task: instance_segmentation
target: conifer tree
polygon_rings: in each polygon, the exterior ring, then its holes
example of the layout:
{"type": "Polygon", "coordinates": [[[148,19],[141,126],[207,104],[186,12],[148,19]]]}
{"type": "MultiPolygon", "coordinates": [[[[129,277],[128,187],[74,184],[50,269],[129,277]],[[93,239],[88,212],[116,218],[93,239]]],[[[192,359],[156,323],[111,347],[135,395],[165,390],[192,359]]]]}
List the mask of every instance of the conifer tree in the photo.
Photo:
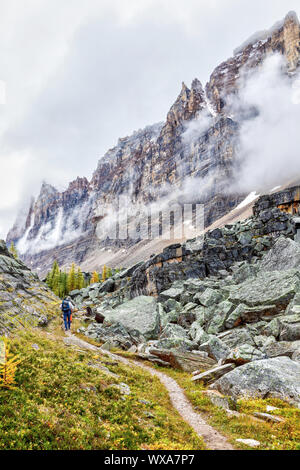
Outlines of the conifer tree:
{"type": "Polygon", "coordinates": [[[70,270],[68,274],[68,279],[67,284],[68,292],[70,292],[76,289],[76,266],[73,262],[70,270]]]}
{"type": "Polygon", "coordinates": [[[10,246],[9,251],[14,257],[16,259],[18,259],[18,254],[17,250],[13,241],[12,241],[10,246]]]}
{"type": "Polygon", "coordinates": [[[84,287],[85,283],[84,276],[80,268],[81,267],[78,267],[76,275],[76,288],[80,290],[81,289],[84,287]]]}
{"type": "Polygon", "coordinates": [[[107,278],[107,269],[106,265],[104,265],[102,271],[102,282],[104,282],[107,278]]]}
{"type": "Polygon", "coordinates": [[[99,273],[95,271],[94,271],[92,275],[91,281],[90,282],[91,284],[98,283],[99,283],[99,273]]]}

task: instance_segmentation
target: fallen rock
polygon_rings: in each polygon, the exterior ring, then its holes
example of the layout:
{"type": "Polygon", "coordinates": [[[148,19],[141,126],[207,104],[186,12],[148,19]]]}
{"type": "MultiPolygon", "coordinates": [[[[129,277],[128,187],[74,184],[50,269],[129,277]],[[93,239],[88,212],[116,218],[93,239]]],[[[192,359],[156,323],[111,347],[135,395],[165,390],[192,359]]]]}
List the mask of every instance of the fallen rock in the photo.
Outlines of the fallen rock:
{"type": "Polygon", "coordinates": [[[290,270],[288,271],[260,272],[255,278],[251,278],[240,284],[229,286],[229,301],[236,304],[245,304],[250,307],[263,306],[269,306],[276,305],[278,313],[287,306],[290,301],[300,289],[300,273],[296,270],[290,270]]]}
{"type": "Polygon", "coordinates": [[[104,325],[108,325],[117,322],[121,323],[126,328],[130,330],[136,330],[147,339],[156,339],[159,333],[160,323],[156,300],[152,297],[144,296],[140,296],[122,304],[115,308],[107,311],[105,318],[104,325]]]}
{"type": "Polygon", "coordinates": [[[221,377],[225,374],[227,374],[232,371],[235,367],[235,365],[233,364],[228,364],[220,366],[219,366],[209,370],[205,372],[195,376],[192,379],[192,381],[203,381],[204,384],[208,384],[213,382],[221,377]]]}
{"type": "Polygon", "coordinates": [[[259,360],[264,359],[266,358],[266,354],[263,353],[258,349],[250,345],[246,344],[245,344],[236,348],[229,353],[225,360],[225,363],[233,363],[239,366],[250,362],[259,360]]]}
{"type": "Polygon", "coordinates": [[[278,398],[295,405],[300,405],[300,364],[286,357],[273,358],[255,361],[239,367],[220,378],[210,388],[219,391],[225,395],[229,395],[237,399],[240,397],[278,398]]]}
{"type": "Polygon", "coordinates": [[[206,307],[209,307],[218,304],[223,298],[221,294],[221,293],[214,289],[208,288],[202,293],[199,293],[194,296],[194,301],[206,307]]]}
{"type": "Polygon", "coordinates": [[[184,290],[184,288],[183,287],[175,288],[176,287],[171,287],[171,288],[160,293],[160,297],[162,300],[166,300],[171,299],[176,300],[176,301],[180,299],[181,294],[183,294],[184,290]]]}
{"type": "Polygon", "coordinates": [[[236,408],[236,403],[229,397],[227,397],[216,391],[210,390],[206,390],[201,393],[205,396],[210,400],[212,404],[223,409],[228,410],[235,410],[236,408]]]}
{"type": "Polygon", "coordinates": [[[217,362],[221,360],[226,358],[229,354],[230,350],[218,337],[214,336],[213,336],[205,343],[200,346],[199,349],[201,351],[207,352],[209,356],[210,357],[216,360],[217,362]]]}
{"type": "Polygon", "coordinates": [[[149,351],[150,354],[157,357],[161,360],[168,363],[173,367],[190,373],[197,370],[206,370],[214,365],[215,365],[215,361],[207,357],[200,356],[200,355],[187,352],[183,352],[178,350],[172,350],[170,351],[166,350],[162,350],[151,348],[149,351]]]}
{"type": "Polygon", "coordinates": [[[273,358],[271,357],[276,357],[285,356],[291,358],[298,350],[300,354],[300,341],[291,342],[281,341],[279,342],[273,342],[270,344],[264,347],[264,350],[268,357],[273,358]]]}
{"type": "Polygon", "coordinates": [[[262,444],[258,441],[253,439],[236,439],[236,441],[243,444],[249,446],[247,447],[256,448],[258,447],[262,444]]]}
{"type": "Polygon", "coordinates": [[[288,238],[281,236],[275,243],[273,247],[264,255],[259,266],[260,270],[269,271],[285,271],[289,269],[298,268],[300,267],[300,244],[288,238]]]}
{"type": "Polygon", "coordinates": [[[253,414],[254,416],[267,422],[277,423],[281,423],[285,421],[283,418],[276,416],[268,414],[269,413],[254,412],[253,414]]]}

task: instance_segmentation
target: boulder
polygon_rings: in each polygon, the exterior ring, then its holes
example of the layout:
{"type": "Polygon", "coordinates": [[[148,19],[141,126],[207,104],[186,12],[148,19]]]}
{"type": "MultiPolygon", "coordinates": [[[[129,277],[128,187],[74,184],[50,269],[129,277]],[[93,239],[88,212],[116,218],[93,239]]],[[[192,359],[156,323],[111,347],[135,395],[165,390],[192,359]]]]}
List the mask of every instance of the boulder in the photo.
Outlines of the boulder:
{"type": "Polygon", "coordinates": [[[235,305],[230,302],[226,301],[223,301],[216,306],[214,310],[214,314],[209,324],[207,331],[207,333],[215,335],[216,334],[220,333],[225,330],[225,326],[226,318],[232,313],[235,308],[235,305]]]}
{"type": "Polygon", "coordinates": [[[290,270],[288,271],[260,272],[256,278],[251,278],[238,285],[232,285],[228,287],[229,293],[229,301],[236,304],[245,304],[249,307],[266,306],[271,306],[276,305],[278,314],[285,308],[300,289],[300,273],[296,270],[290,270]]]}
{"type": "Polygon", "coordinates": [[[226,358],[230,353],[230,349],[217,337],[216,336],[212,336],[206,343],[202,344],[199,348],[200,351],[204,351],[208,353],[209,356],[217,361],[219,361],[226,358]]]}
{"type": "Polygon", "coordinates": [[[162,300],[166,300],[171,299],[176,300],[176,301],[180,299],[181,294],[183,294],[184,290],[184,288],[182,287],[174,288],[176,287],[171,287],[171,288],[160,293],[160,297],[162,300]]]}
{"type": "Polygon", "coordinates": [[[235,398],[244,397],[273,398],[278,398],[295,405],[300,405],[300,364],[286,357],[273,358],[255,361],[237,368],[223,376],[214,383],[211,388],[217,390],[225,395],[229,395],[235,398]]]}
{"type": "Polygon", "coordinates": [[[282,317],[279,319],[281,327],[280,331],[280,335],[279,337],[280,341],[295,341],[300,340],[300,314],[296,314],[294,315],[290,315],[282,317]]]}
{"type": "Polygon", "coordinates": [[[115,286],[115,282],[111,277],[101,284],[100,285],[99,289],[99,293],[110,293],[114,291],[115,286]]]}
{"type": "Polygon", "coordinates": [[[169,323],[166,326],[163,330],[160,336],[160,339],[168,338],[169,339],[177,338],[188,339],[188,335],[185,329],[179,325],[169,323]]]}
{"type": "Polygon", "coordinates": [[[254,361],[264,359],[266,358],[266,354],[263,353],[258,349],[252,346],[252,345],[245,344],[240,346],[239,346],[230,352],[228,356],[226,357],[225,362],[226,363],[233,363],[237,365],[238,366],[254,361]]]}
{"type": "Polygon", "coordinates": [[[218,337],[228,348],[232,349],[236,348],[236,347],[244,344],[255,345],[251,334],[250,333],[249,329],[245,328],[237,328],[220,334],[219,333],[218,337]]]}
{"type": "Polygon", "coordinates": [[[235,410],[236,408],[236,403],[229,397],[227,397],[214,390],[206,390],[201,393],[210,400],[213,405],[223,409],[226,410],[235,410]]]}
{"type": "Polygon", "coordinates": [[[220,366],[219,366],[209,370],[205,372],[195,376],[192,379],[192,381],[201,381],[205,384],[208,384],[213,382],[221,377],[225,374],[227,374],[235,368],[235,364],[228,364],[220,366]]]}
{"type": "Polygon", "coordinates": [[[273,357],[278,357],[285,356],[291,358],[292,358],[295,352],[298,351],[300,352],[300,341],[290,342],[285,341],[282,341],[278,342],[272,342],[271,344],[264,346],[264,350],[268,357],[272,358],[273,357]]]}
{"type": "Polygon", "coordinates": [[[295,268],[300,268],[300,244],[288,238],[281,236],[275,243],[271,249],[264,255],[261,261],[259,266],[260,270],[267,271],[284,271],[295,268]]]}
{"type": "Polygon", "coordinates": [[[210,337],[201,326],[202,323],[198,321],[195,321],[192,325],[189,331],[190,337],[196,344],[201,344],[207,341],[208,341],[209,337],[210,337]]]}
{"type": "Polygon", "coordinates": [[[218,304],[223,298],[221,294],[221,293],[214,289],[208,288],[202,293],[199,293],[194,296],[194,301],[206,307],[209,307],[218,304]]]}
{"type": "Polygon", "coordinates": [[[198,354],[190,353],[192,352],[174,351],[162,350],[154,348],[150,348],[149,353],[157,357],[161,360],[168,363],[173,367],[190,373],[197,370],[206,370],[210,368],[215,365],[215,361],[207,357],[204,357],[198,354]]]}
{"type": "Polygon", "coordinates": [[[127,330],[136,330],[147,339],[157,339],[160,327],[160,320],[156,301],[153,297],[143,296],[139,296],[118,306],[114,309],[108,310],[105,314],[105,325],[111,324],[117,322],[121,323],[127,330]]]}

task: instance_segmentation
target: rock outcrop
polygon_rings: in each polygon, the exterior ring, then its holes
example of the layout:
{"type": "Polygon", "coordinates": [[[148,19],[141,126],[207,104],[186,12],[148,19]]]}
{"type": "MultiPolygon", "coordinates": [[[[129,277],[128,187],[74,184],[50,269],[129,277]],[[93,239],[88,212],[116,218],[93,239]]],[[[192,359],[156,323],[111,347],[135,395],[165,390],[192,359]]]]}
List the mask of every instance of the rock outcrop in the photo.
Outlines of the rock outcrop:
{"type": "Polygon", "coordinates": [[[23,328],[31,326],[45,326],[54,314],[57,309],[59,301],[49,289],[44,284],[39,281],[38,277],[34,274],[20,261],[14,258],[8,251],[4,241],[0,241],[0,335],[5,334],[16,328],[23,328]]]}
{"type": "Polygon", "coordinates": [[[287,401],[294,405],[300,405],[300,363],[297,363],[286,357],[280,357],[269,359],[256,361],[233,370],[216,381],[212,387],[220,392],[235,398],[242,397],[277,398],[287,401]]]}

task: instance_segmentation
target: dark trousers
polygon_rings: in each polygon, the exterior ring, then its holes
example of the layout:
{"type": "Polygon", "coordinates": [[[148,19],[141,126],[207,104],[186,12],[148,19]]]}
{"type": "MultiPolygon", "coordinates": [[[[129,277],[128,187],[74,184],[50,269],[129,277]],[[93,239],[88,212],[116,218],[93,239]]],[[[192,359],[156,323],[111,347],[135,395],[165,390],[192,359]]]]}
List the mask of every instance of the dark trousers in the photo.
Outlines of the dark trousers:
{"type": "Polygon", "coordinates": [[[66,332],[68,330],[70,330],[71,324],[71,311],[65,311],[63,314],[65,328],[66,332]]]}

